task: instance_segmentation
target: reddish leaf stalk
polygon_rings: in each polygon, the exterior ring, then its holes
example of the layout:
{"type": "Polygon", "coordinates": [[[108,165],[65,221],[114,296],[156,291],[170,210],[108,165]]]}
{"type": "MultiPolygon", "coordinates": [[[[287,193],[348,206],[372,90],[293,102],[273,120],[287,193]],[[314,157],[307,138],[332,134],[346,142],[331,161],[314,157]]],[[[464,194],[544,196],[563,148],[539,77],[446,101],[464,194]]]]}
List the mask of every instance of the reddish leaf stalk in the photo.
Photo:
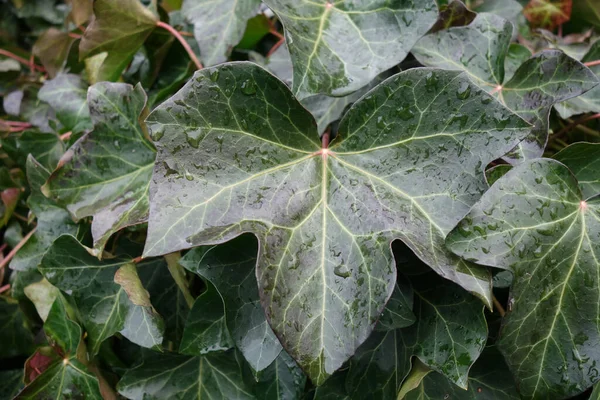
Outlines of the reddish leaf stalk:
{"type": "Polygon", "coordinates": [[[584,65],[588,67],[592,67],[595,66],[600,65],[600,60],[594,60],[596,61],[592,61],[584,63],[584,65]]]}
{"type": "Polygon", "coordinates": [[[555,137],[559,137],[568,132],[577,126],[595,119],[600,119],[600,113],[584,117],[577,120],[558,131],[554,136],[555,137]]]}
{"type": "Polygon", "coordinates": [[[189,45],[183,37],[180,32],[168,24],[161,21],[157,22],[157,26],[162,28],[170,32],[182,45],[188,54],[191,60],[193,61],[199,71],[203,66],[189,45]]]}
{"type": "Polygon", "coordinates": [[[9,290],[11,286],[10,284],[7,284],[1,287],[0,288],[0,294],[5,292],[9,290]]]}
{"type": "Polygon", "coordinates": [[[0,263],[0,269],[3,269],[12,259],[15,255],[21,248],[37,230],[37,227],[34,227],[9,253],[0,263]]]}
{"type": "Polygon", "coordinates": [[[267,55],[267,57],[270,57],[279,47],[285,43],[285,38],[283,37],[281,37],[279,41],[270,49],[267,55]]]}
{"type": "Polygon", "coordinates": [[[30,67],[32,70],[36,70],[40,72],[45,72],[45,71],[44,67],[36,65],[30,60],[20,57],[13,53],[3,49],[0,49],[0,54],[13,59],[25,65],[30,67]]]}

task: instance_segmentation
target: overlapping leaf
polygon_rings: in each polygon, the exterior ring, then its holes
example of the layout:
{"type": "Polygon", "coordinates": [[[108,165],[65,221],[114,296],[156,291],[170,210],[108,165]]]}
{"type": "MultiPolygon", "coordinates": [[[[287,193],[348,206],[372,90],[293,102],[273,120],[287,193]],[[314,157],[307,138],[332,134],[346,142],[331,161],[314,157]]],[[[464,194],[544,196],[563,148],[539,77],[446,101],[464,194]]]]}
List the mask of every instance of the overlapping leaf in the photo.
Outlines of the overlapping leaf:
{"type": "Polygon", "coordinates": [[[353,106],[340,124],[340,140],[330,149],[322,150],[310,115],[291,95],[284,84],[254,64],[237,63],[200,71],[177,95],[154,111],[147,119],[159,149],[153,180],[151,214],[145,256],[159,255],[194,246],[223,242],[250,230],[262,239],[257,273],[261,298],[271,325],[286,348],[317,384],[322,383],[367,338],[393,289],[396,275],[389,243],[399,237],[438,273],[489,301],[489,276],[487,271],[459,261],[445,252],[442,239],[486,188],[482,167],[512,147],[528,133],[527,124],[474,85],[463,74],[423,69],[408,71],[386,81],[353,106]],[[447,111],[440,121],[439,108],[447,111]]]}
{"type": "Polygon", "coordinates": [[[127,371],[120,381],[117,387],[120,394],[129,399],[143,399],[154,400],[175,398],[185,400],[208,398],[208,399],[236,399],[243,400],[254,399],[251,389],[247,387],[243,379],[241,366],[234,351],[223,353],[211,353],[204,356],[198,356],[194,357],[168,354],[156,354],[146,359],[138,366],[127,371]]]}
{"type": "Polygon", "coordinates": [[[495,266],[511,270],[515,275],[511,296],[511,310],[505,318],[499,345],[517,381],[522,395],[527,398],[566,398],[582,392],[598,379],[597,365],[600,361],[599,341],[600,333],[598,302],[600,291],[597,277],[600,269],[600,198],[596,197],[586,200],[579,188],[577,180],[564,165],[554,160],[541,159],[527,162],[513,169],[495,183],[448,238],[449,247],[459,255],[485,265],[495,266]]]}
{"type": "Polygon", "coordinates": [[[454,27],[425,36],[415,46],[413,53],[419,61],[425,65],[464,71],[480,86],[496,95],[500,101],[534,126],[530,135],[506,158],[513,162],[520,160],[541,157],[547,141],[549,112],[554,104],[578,96],[595,87],[598,83],[598,79],[586,66],[558,51],[544,51],[534,56],[520,66],[509,81],[505,83],[505,64],[512,33],[511,23],[495,15],[482,13],[467,27],[454,27]]]}
{"type": "Polygon", "coordinates": [[[40,60],[48,73],[50,77],[55,77],[64,67],[69,53],[76,39],[70,37],[68,33],[54,28],[50,28],[40,36],[33,47],[32,51],[40,60]]]}
{"type": "MultiPolygon", "coordinates": [[[[97,353],[102,342],[119,331],[132,342],[144,347],[156,347],[161,345],[164,328],[162,318],[156,313],[146,297],[134,267],[131,263],[131,259],[123,258],[100,261],[89,253],[75,238],[69,235],[63,235],[57,239],[43,257],[39,270],[51,283],[63,291],[72,295],[79,310],[79,317],[88,335],[89,351],[93,354],[97,353]]],[[[156,260],[138,264],[138,268],[158,268],[156,260]]]]}
{"type": "Polygon", "coordinates": [[[566,165],[576,177],[584,198],[588,198],[600,194],[600,174],[597,173],[600,171],[600,144],[596,143],[575,143],[562,150],[553,157],[555,159],[566,165]]]}
{"type": "Polygon", "coordinates": [[[105,82],[96,84],[89,89],[88,99],[94,130],[79,139],[68,151],[43,188],[44,194],[54,199],[57,203],[66,207],[76,219],[93,216],[92,231],[95,249],[101,252],[111,235],[124,227],[146,222],[148,214],[148,189],[155,156],[155,148],[145,136],[145,126],[141,120],[145,115],[146,96],[141,86],[105,82]]]}
{"type": "Polygon", "coordinates": [[[194,23],[194,35],[200,48],[202,61],[206,67],[226,62],[233,46],[239,43],[244,33],[248,20],[256,15],[261,0],[222,0],[210,1],[184,0],[182,7],[182,12],[190,22],[194,23]]]}
{"type": "MultiPolygon", "coordinates": [[[[255,238],[250,235],[245,235],[223,245],[212,247],[201,247],[193,249],[181,260],[181,264],[187,269],[209,280],[219,291],[224,303],[226,323],[236,345],[251,366],[256,371],[261,371],[273,363],[281,351],[281,345],[267,322],[264,311],[261,307],[255,272],[258,247],[255,238]]],[[[197,304],[201,306],[202,302],[197,300],[197,304]]],[[[195,333],[190,331],[191,337],[195,333]]]]}
{"type": "Polygon", "coordinates": [[[38,97],[52,106],[56,113],[58,119],[68,131],[81,132],[91,129],[92,125],[87,100],[87,89],[88,85],[77,75],[71,74],[60,74],[53,79],[46,81],[38,93],[38,97]]]}
{"type": "Polygon", "coordinates": [[[411,369],[411,357],[415,356],[428,367],[443,374],[447,379],[463,389],[467,387],[468,371],[483,349],[487,336],[487,327],[483,313],[483,303],[457,286],[443,285],[443,280],[434,276],[414,280],[416,297],[415,307],[416,323],[410,327],[384,333],[375,333],[358,349],[352,360],[346,384],[346,389],[353,399],[371,398],[384,400],[395,397],[404,379],[411,369]]]}
{"type": "Polygon", "coordinates": [[[396,65],[405,58],[416,41],[432,27],[437,17],[437,7],[434,0],[410,1],[403,1],[382,7],[381,3],[361,0],[349,3],[323,1],[317,2],[290,0],[269,0],[265,2],[279,17],[284,25],[294,68],[293,91],[299,99],[318,94],[341,96],[349,94],[368,84],[378,74],[396,65]]]}
{"type": "Polygon", "coordinates": [[[266,400],[277,400],[281,399],[294,400],[299,400],[303,398],[303,394],[306,383],[306,376],[287,352],[281,351],[277,357],[270,366],[260,373],[258,381],[254,388],[254,393],[257,399],[266,400]]]}
{"type": "Polygon", "coordinates": [[[106,52],[106,56],[103,60],[98,72],[97,81],[115,81],[119,77],[134,55],[157,24],[158,20],[154,14],[143,6],[139,0],[96,0],[94,4],[94,18],[86,30],[80,44],[80,57],[83,59],[106,52]]]}
{"type": "Polygon", "coordinates": [[[27,354],[33,347],[33,336],[27,326],[25,317],[20,308],[18,302],[12,299],[2,296],[0,299],[0,340],[2,344],[0,347],[0,357],[5,358],[13,357],[27,354]]]}

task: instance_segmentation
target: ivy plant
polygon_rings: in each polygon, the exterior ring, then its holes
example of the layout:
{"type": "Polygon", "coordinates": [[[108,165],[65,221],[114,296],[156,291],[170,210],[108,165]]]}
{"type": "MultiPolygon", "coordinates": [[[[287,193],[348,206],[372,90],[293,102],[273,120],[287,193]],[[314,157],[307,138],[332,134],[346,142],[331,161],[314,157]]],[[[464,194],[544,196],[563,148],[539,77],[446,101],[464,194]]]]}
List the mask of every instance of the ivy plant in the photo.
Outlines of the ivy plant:
{"type": "Polygon", "coordinates": [[[0,0],[0,332],[0,399],[377,399],[598,399],[600,391],[600,6],[593,1],[551,0],[317,0],[0,0]]]}

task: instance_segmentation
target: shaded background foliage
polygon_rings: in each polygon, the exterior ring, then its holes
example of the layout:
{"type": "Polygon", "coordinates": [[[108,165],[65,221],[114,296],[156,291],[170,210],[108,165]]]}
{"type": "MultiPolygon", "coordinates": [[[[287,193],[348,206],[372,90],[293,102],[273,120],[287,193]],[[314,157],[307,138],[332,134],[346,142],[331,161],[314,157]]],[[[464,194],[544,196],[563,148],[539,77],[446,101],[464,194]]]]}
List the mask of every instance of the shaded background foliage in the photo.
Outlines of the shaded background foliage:
{"type": "Polygon", "coordinates": [[[0,398],[169,399],[435,399],[598,398],[600,376],[600,3],[594,0],[344,1],[241,0],[0,0],[0,201],[0,398]]]}

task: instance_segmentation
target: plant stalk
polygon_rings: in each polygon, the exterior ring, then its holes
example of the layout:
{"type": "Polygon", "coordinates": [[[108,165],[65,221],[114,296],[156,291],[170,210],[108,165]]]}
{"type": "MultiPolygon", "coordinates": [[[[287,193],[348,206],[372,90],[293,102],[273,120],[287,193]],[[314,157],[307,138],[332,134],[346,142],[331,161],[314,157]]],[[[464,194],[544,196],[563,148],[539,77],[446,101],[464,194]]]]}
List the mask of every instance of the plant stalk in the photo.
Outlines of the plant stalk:
{"type": "Polygon", "coordinates": [[[179,263],[181,256],[179,252],[175,252],[164,256],[168,266],[169,271],[183,295],[189,308],[191,309],[194,302],[194,298],[190,292],[189,287],[184,270],[179,263]]]}
{"type": "Polygon", "coordinates": [[[13,53],[3,49],[0,49],[0,54],[13,59],[31,68],[40,72],[45,72],[45,68],[43,67],[30,62],[30,60],[25,59],[21,57],[20,57],[13,53]]]}
{"type": "Polygon", "coordinates": [[[34,227],[9,253],[0,263],[0,269],[3,269],[12,259],[15,255],[21,248],[37,230],[37,227],[34,227]]]}
{"type": "Polygon", "coordinates": [[[183,37],[180,32],[168,24],[161,21],[157,22],[157,26],[162,28],[170,32],[182,45],[188,54],[189,56],[196,66],[198,70],[203,69],[203,66],[187,42],[183,37]]]}

